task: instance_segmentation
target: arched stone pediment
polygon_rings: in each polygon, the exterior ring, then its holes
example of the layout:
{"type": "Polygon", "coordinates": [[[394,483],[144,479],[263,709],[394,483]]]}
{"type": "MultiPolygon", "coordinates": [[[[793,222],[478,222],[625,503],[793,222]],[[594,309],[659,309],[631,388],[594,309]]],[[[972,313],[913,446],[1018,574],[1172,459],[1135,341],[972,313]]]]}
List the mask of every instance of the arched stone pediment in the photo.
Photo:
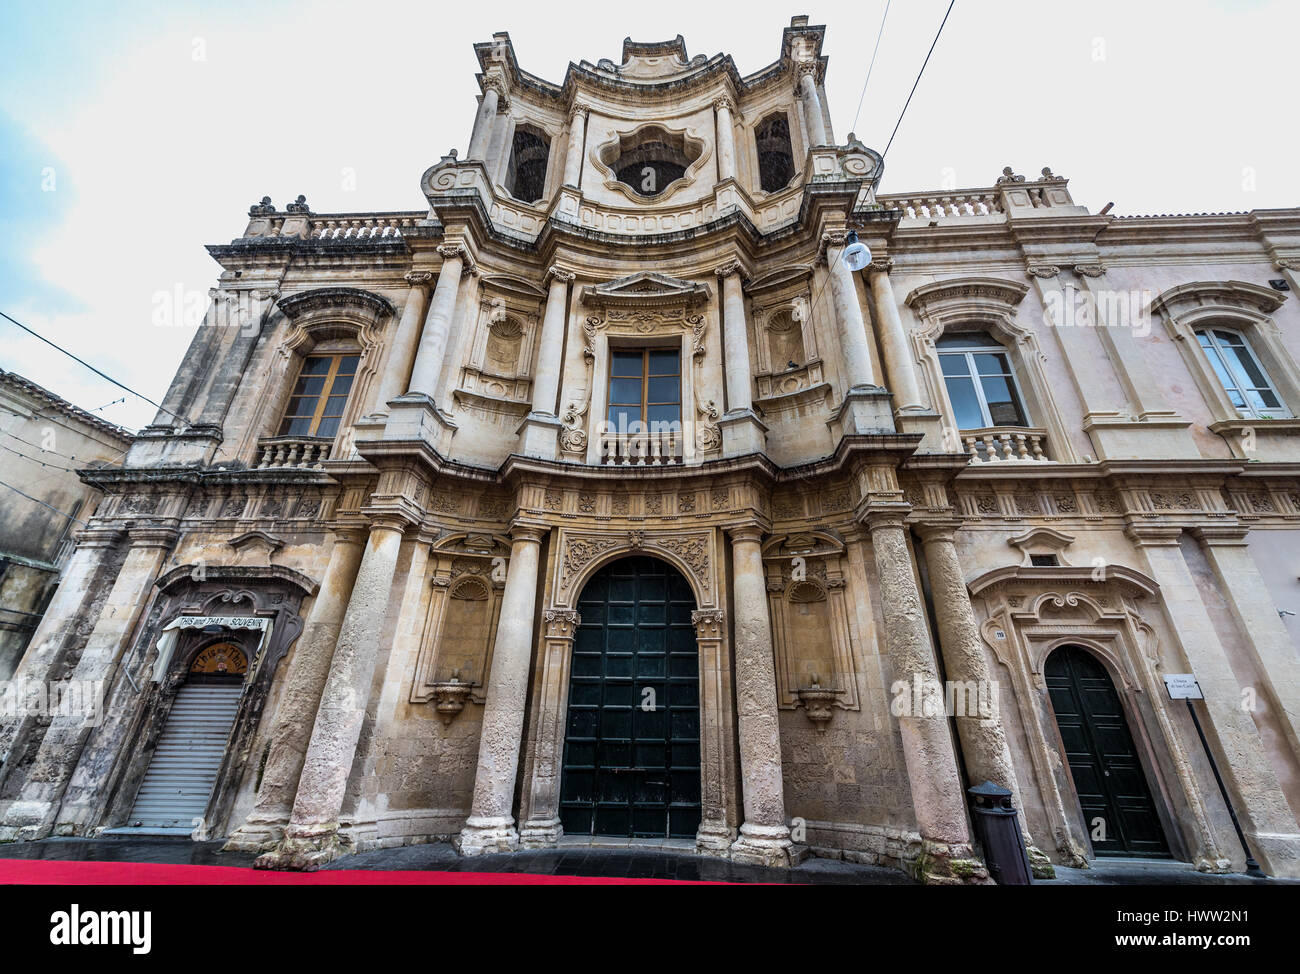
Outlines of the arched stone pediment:
{"type": "Polygon", "coordinates": [[[602,308],[616,307],[657,308],[683,306],[691,307],[707,301],[711,294],[707,284],[680,279],[656,272],[640,272],[604,283],[583,287],[582,294],[583,303],[602,308]]]}

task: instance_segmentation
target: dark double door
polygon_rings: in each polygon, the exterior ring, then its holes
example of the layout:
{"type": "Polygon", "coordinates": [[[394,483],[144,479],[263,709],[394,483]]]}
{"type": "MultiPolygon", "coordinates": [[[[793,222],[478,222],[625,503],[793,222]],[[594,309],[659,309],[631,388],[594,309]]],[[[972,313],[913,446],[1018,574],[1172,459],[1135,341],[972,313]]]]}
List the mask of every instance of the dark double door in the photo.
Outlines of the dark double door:
{"type": "Polygon", "coordinates": [[[561,786],[560,817],[566,835],[694,838],[700,822],[699,669],[696,636],[691,616],[696,604],[687,580],[668,564],[645,556],[617,560],[597,573],[583,590],[577,607],[582,619],[574,640],[561,786]]]}
{"type": "Polygon", "coordinates": [[[1077,646],[1064,646],[1052,652],[1045,666],[1046,683],[1093,849],[1097,856],[1169,857],[1167,842],[1121,704],[1108,673],[1097,658],[1077,646]]]}

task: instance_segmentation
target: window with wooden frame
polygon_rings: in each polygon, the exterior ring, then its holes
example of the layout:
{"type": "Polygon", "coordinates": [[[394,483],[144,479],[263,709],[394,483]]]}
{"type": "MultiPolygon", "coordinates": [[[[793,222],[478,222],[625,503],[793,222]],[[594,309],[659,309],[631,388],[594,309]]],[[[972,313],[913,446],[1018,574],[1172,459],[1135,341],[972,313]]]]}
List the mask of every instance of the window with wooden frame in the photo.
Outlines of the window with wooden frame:
{"type": "Polygon", "coordinates": [[[287,406],[277,435],[328,438],[336,436],[356,374],[360,356],[354,352],[308,355],[304,361],[287,406]]]}
{"type": "Polygon", "coordinates": [[[1263,368],[1245,336],[1237,331],[1225,328],[1197,329],[1195,334],[1204,353],[1233,405],[1244,418],[1289,418],[1291,413],[1283,404],[1276,388],[1263,368]]]}
{"type": "Polygon", "coordinates": [[[607,414],[610,431],[615,433],[674,432],[681,430],[681,353],[679,348],[652,348],[637,349],[612,349],[607,414]]]}

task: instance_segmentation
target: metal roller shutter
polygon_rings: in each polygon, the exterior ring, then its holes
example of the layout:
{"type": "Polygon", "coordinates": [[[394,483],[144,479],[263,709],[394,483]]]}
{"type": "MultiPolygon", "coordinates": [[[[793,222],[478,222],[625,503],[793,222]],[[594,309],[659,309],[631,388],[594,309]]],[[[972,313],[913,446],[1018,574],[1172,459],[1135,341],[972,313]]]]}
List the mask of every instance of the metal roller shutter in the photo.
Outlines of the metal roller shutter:
{"type": "Polygon", "coordinates": [[[226,747],[243,689],[242,685],[186,684],[180,688],[148,769],[140,786],[129,821],[132,827],[192,829],[194,820],[204,815],[226,747]]]}

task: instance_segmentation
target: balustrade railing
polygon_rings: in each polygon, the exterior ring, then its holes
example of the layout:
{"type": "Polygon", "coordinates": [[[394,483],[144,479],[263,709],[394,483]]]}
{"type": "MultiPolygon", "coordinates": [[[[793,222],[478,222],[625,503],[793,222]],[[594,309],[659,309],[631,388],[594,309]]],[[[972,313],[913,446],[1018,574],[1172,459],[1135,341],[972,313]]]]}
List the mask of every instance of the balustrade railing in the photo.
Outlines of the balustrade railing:
{"type": "Polygon", "coordinates": [[[1044,462],[1050,459],[1046,451],[1046,430],[1015,427],[996,427],[983,429],[963,430],[960,434],[964,448],[973,463],[1016,462],[1044,462]]]}
{"type": "Polygon", "coordinates": [[[334,440],[330,438],[283,436],[263,438],[258,441],[258,469],[278,468],[321,469],[323,461],[329,459],[334,440]]]}

